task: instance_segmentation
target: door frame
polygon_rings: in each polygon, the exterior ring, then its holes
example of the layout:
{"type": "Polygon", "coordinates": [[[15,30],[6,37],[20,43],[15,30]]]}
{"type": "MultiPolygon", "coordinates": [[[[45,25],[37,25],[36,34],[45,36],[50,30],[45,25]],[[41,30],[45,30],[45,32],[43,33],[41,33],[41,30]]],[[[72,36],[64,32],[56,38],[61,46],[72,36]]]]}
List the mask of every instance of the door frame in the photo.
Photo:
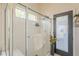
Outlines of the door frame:
{"type": "Polygon", "coordinates": [[[56,17],[65,16],[63,15],[68,15],[68,53],[65,52],[60,50],[56,49],[56,42],[54,48],[54,52],[60,55],[67,56],[73,56],[73,11],[72,10],[70,11],[64,12],[57,14],[54,15],[54,36],[56,36],[56,17]]]}

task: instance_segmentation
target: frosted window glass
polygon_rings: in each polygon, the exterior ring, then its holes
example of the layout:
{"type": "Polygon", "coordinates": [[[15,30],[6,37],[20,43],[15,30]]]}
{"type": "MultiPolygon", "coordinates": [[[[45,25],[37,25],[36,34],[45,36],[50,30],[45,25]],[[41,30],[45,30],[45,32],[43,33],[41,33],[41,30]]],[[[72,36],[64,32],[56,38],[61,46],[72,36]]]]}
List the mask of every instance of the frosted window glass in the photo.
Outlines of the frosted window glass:
{"type": "Polygon", "coordinates": [[[56,35],[57,37],[56,48],[63,51],[68,52],[68,15],[60,17],[58,17],[56,19],[56,35]]]}

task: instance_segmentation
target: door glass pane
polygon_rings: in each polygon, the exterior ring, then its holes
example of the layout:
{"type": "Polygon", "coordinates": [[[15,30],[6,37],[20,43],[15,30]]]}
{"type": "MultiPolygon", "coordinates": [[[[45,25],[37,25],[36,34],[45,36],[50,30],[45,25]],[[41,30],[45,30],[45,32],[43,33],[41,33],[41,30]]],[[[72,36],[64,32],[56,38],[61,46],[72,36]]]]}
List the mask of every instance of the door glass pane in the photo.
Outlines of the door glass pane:
{"type": "Polygon", "coordinates": [[[58,17],[56,19],[56,36],[57,36],[56,49],[57,49],[67,52],[68,52],[68,15],[64,15],[66,16],[58,17]]]}

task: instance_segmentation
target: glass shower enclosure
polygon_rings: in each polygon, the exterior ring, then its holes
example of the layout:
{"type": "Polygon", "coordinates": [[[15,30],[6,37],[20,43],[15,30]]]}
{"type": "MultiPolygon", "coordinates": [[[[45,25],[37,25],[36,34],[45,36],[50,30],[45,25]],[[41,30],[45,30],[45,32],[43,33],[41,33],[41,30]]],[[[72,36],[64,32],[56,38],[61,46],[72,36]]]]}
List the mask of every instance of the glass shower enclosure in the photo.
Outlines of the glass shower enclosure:
{"type": "Polygon", "coordinates": [[[5,50],[1,52],[4,53],[1,55],[12,56],[46,56],[49,52],[50,54],[50,41],[49,43],[50,36],[50,32],[51,28],[50,30],[51,23],[50,19],[45,17],[46,16],[41,15],[33,10],[22,4],[6,4],[5,13],[5,44],[4,46],[5,50]]]}

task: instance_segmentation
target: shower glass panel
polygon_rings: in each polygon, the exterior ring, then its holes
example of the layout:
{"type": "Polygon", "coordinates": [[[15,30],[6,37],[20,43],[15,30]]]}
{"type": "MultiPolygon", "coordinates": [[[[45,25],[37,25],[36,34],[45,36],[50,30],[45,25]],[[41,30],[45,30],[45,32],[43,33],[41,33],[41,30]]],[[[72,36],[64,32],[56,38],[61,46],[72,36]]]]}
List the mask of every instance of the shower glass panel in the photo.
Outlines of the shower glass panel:
{"type": "Polygon", "coordinates": [[[30,56],[44,56],[48,54],[49,52],[50,54],[50,41],[49,43],[50,35],[50,20],[47,18],[46,18],[39,14],[29,9],[28,10],[28,14],[27,27],[27,41],[28,39],[27,43],[28,45],[27,49],[28,47],[27,52],[29,53],[26,53],[30,56]]]}
{"type": "Polygon", "coordinates": [[[25,18],[26,14],[26,8],[24,6],[17,4],[16,4],[13,9],[13,55],[16,56],[24,56],[25,54],[25,38],[26,40],[25,36],[26,32],[25,31],[25,24],[26,16],[25,18]]]}
{"type": "Polygon", "coordinates": [[[42,49],[42,55],[45,55],[50,53],[50,41],[49,43],[50,37],[50,25],[51,27],[50,19],[43,17],[41,19],[41,32],[43,37],[43,41],[42,46],[43,44],[42,49]]]}
{"type": "MultiPolygon", "coordinates": [[[[36,35],[38,34],[37,30],[38,32],[38,27],[36,27],[36,23],[38,23],[39,25],[37,18],[37,13],[34,12],[28,9],[28,13],[27,17],[28,15],[27,24],[27,41],[28,39],[27,43],[28,47],[27,45],[27,55],[31,56],[34,55],[35,55],[35,50],[36,52],[35,47],[35,43],[36,35]]],[[[37,42],[36,41],[36,43],[37,43],[37,42]]]]}
{"type": "Polygon", "coordinates": [[[5,51],[6,49],[5,53],[8,55],[17,56],[25,56],[23,55],[32,56],[46,56],[49,52],[50,54],[50,41],[49,43],[50,35],[50,28],[51,22],[50,24],[50,19],[47,18],[32,10],[20,4],[13,4],[12,6],[9,4],[7,9],[5,10],[7,11],[6,14],[6,40],[5,51]]]}

